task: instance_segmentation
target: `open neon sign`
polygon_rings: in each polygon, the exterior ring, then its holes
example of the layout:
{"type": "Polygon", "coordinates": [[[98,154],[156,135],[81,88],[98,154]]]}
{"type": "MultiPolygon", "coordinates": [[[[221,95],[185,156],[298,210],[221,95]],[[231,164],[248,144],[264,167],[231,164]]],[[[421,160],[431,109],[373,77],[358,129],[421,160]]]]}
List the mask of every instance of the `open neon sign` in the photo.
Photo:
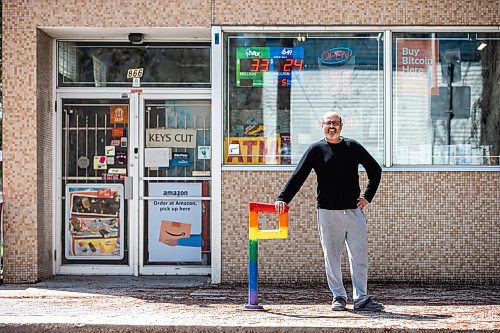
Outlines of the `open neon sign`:
{"type": "Polygon", "coordinates": [[[327,65],[340,64],[347,62],[352,56],[353,55],[353,51],[349,48],[345,47],[339,47],[335,48],[332,48],[328,50],[323,51],[319,57],[320,62],[327,65]]]}

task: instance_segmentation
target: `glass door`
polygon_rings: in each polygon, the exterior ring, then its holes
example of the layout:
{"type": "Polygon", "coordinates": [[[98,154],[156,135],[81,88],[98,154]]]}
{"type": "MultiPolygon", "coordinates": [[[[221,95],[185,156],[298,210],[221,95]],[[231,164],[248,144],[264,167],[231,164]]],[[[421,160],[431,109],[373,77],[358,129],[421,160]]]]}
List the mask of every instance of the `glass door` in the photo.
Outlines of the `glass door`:
{"type": "Polygon", "coordinates": [[[57,144],[56,229],[56,274],[130,274],[155,274],[210,275],[212,262],[211,241],[211,221],[212,185],[211,162],[212,155],[211,134],[211,107],[210,94],[205,93],[178,95],[127,93],[117,91],[116,93],[58,93],[57,144]]]}
{"type": "Polygon", "coordinates": [[[131,172],[129,167],[130,145],[129,141],[131,100],[128,94],[118,94],[105,98],[85,98],[81,95],[72,94],[67,97],[59,95],[58,102],[58,147],[57,156],[59,160],[57,169],[59,183],[57,189],[59,206],[57,230],[60,241],[56,246],[58,266],[58,273],[67,274],[133,274],[131,246],[130,210],[131,172]]]}
{"type": "Polygon", "coordinates": [[[184,97],[147,94],[141,96],[139,103],[141,106],[139,119],[140,125],[139,143],[140,147],[139,158],[139,209],[140,231],[139,258],[141,274],[210,274],[211,256],[211,153],[211,107],[210,96],[192,95],[184,97]]]}

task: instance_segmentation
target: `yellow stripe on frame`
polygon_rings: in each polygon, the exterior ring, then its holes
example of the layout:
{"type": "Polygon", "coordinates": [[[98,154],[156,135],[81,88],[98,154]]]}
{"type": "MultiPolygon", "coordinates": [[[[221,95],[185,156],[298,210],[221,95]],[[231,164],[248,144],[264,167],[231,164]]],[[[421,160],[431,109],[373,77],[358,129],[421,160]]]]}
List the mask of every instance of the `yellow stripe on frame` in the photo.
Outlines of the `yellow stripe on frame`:
{"type": "Polygon", "coordinates": [[[253,227],[255,228],[250,228],[249,235],[249,239],[251,240],[266,239],[283,239],[288,238],[288,228],[281,228],[277,230],[258,230],[260,229],[253,227]]]}

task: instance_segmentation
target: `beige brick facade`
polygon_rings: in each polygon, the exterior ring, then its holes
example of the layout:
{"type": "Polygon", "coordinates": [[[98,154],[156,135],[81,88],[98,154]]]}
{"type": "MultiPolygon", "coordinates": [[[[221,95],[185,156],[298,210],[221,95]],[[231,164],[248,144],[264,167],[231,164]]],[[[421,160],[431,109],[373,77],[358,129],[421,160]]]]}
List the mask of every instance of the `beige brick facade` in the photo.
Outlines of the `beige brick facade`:
{"type": "Polygon", "coordinates": [[[23,14],[26,13],[25,3],[8,3],[3,3],[3,43],[2,48],[3,80],[3,149],[5,158],[3,162],[4,198],[4,214],[5,268],[4,272],[5,280],[14,282],[21,281],[34,282],[38,277],[37,209],[38,205],[37,188],[38,184],[37,173],[37,91],[36,79],[37,33],[36,29],[23,14]],[[13,13],[19,11],[19,16],[13,13]]]}
{"type": "MultiPolygon", "coordinates": [[[[53,203],[53,185],[55,181],[53,178],[53,169],[52,165],[54,144],[53,143],[53,134],[54,130],[52,120],[52,114],[54,113],[52,87],[53,73],[52,66],[47,66],[39,65],[37,68],[37,135],[38,139],[37,146],[37,177],[38,181],[37,188],[38,199],[37,206],[37,267],[38,278],[42,279],[52,275],[53,251],[52,227],[53,215],[52,211],[53,203]]],[[[52,49],[52,38],[38,29],[37,34],[37,64],[51,64],[53,60],[52,49]]]]}
{"type": "Polygon", "coordinates": [[[215,1],[213,23],[219,25],[320,25],[339,26],[346,25],[350,26],[369,25],[433,25],[437,26],[450,25],[498,25],[500,13],[500,4],[498,0],[459,1],[447,0],[425,0],[421,1],[401,0],[371,0],[333,1],[329,0],[299,1],[260,1],[231,0],[227,1],[215,1]]]}
{"type": "MultiPolygon", "coordinates": [[[[417,281],[421,282],[442,281],[499,283],[500,279],[498,272],[500,235],[498,230],[500,201],[491,199],[500,197],[500,184],[495,172],[384,172],[377,195],[367,209],[369,244],[369,279],[381,281],[417,281]]],[[[290,205],[289,222],[289,238],[285,240],[262,240],[259,244],[259,280],[269,282],[326,282],[316,220],[316,177],[313,172],[290,205]]],[[[222,239],[223,280],[244,282],[246,278],[248,230],[248,202],[273,202],[290,173],[286,172],[242,171],[225,171],[223,175],[223,235],[232,235],[222,239]]],[[[277,228],[277,222],[265,218],[261,228],[277,228]]],[[[347,256],[344,252],[343,268],[345,277],[349,278],[347,256]]],[[[366,174],[361,172],[361,183],[366,185],[366,174]]]]}
{"type": "MultiPolygon", "coordinates": [[[[5,261],[4,280],[8,282],[34,282],[52,275],[53,254],[52,225],[54,217],[52,212],[53,174],[53,38],[44,32],[44,28],[61,27],[199,27],[208,28],[213,25],[340,26],[426,26],[500,26],[500,0],[457,1],[451,0],[412,1],[408,0],[294,1],[247,1],[243,0],[211,1],[178,0],[174,1],[128,0],[81,1],[31,0],[4,0],[3,5],[3,42],[2,47],[4,112],[3,116],[5,261]]],[[[377,198],[368,212],[370,227],[370,278],[378,280],[449,280],[473,282],[499,282],[500,253],[499,246],[500,178],[496,172],[384,172],[382,184],[377,198]]],[[[310,179],[293,203],[291,217],[291,236],[287,241],[262,241],[261,279],[269,282],[300,281],[324,281],[323,263],[314,220],[314,182],[310,179]]],[[[247,201],[272,201],[287,176],[287,172],[266,172],[224,171],[223,175],[222,252],[222,281],[244,281],[246,276],[247,201]]]]}

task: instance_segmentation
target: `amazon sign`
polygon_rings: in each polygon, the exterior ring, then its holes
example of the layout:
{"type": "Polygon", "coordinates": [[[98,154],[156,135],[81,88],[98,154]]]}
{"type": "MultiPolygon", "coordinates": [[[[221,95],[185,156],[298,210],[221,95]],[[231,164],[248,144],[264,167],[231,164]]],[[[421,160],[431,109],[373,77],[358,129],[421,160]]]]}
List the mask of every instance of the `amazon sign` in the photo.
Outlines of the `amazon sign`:
{"type": "Polygon", "coordinates": [[[180,261],[189,262],[201,262],[201,257],[202,243],[201,239],[202,219],[202,205],[201,200],[192,199],[202,196],[202,188],[201,183],[150,183],[148,189],[148,195],[153,198],[148,201],[148,262],[176,262],[180,261]]]}

